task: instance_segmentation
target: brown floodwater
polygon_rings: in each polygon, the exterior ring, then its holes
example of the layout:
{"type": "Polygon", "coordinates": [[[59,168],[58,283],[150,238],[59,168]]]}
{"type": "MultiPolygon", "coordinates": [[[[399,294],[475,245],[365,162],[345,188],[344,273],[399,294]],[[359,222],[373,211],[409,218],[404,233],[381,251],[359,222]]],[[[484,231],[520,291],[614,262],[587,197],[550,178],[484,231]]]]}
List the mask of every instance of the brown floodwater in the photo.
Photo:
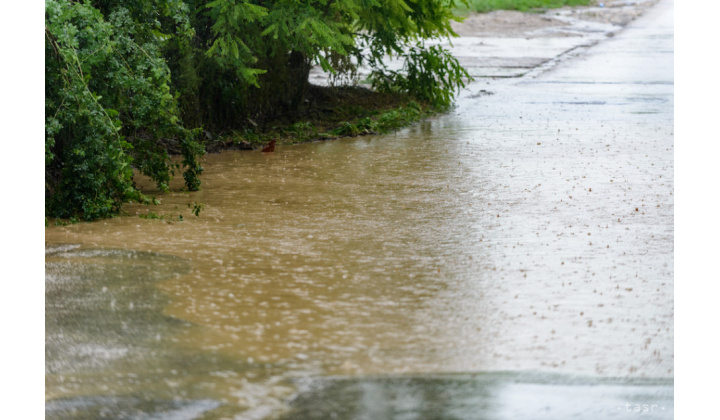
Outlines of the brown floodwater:
{"type": "MultiPolygon", "coordinates": [[[[273,154],[233,151],[206,156],[202,192],[164,194],[158,207],[127,206],[128,215],[105,221],[47,229],[48,244],[80,244],[82,249],[122,249],[174,257],[188,267],[156,282],[168,299],[161,313],[192,325],[174,330],[161,344],[240,363],[204,372],[183,375],[175,386],[209,387],[205,397],[252,408],[244,388],[262,378],[260,405],[289,396],[293,389],[274,382],[298,376],[529,370],[617,376],[672,376],[672,366],[672,230],[672,196],[658,194],[666,184],[648,174],[645,185],[633,185],[625,177],[599,176],[603,160],[579,161],[561,175],[551,151],[535,145],[551,179],[531,177],[528,171],[542,170],[513,156],[512,145],[528,135],[527,148],[547,129],[522,128],[519,137],[494,132],[510,152],[491,149],[476,133],[456,128],[446,118],[420,124],[399,134],[281,147],[273,154]],[[191,214],[187,203],[204,202],[199,218],[191,214]],[[138,218],[151,211],[174,221],[138,218]],[[625,198],[631,188],[641,195],[631,201],[625,198]]],[[[50,376],[46,393],[52,397],[66,396],[50,376]]],[[[578,121],[560,141],[573,143],[574,126],[591,129],[578,121]]],[[[121,380],[107,386],[127,390],[129,385],[121,380]]]]}
{"type": "MultiPolygon", "coordinates": [[[[359,378],[380,375],[423,375],[482,372],[531,372],[568,377],[673,380],[673,160],[672,83],[602,82],[599,67],[583,62],[574,64],[590,74],[584,84],[575,80],[579,69],[551,72],[538,79],[473,84],[455,111],[392,134],[289,146],[277,145],[274,153],[231,151],[205,156],[201,192],[159,194],[160,206],[127,205],[121,218],[47,228],[46,392],[50,413],[100,413],[102,406],[115,413],[178,412],[188,418],[205,413],[206,418],[261,418],[283,414],[303,378],[326,377],[359,378]],[[205,204],[198,217],[191,214],[191,203],[205,204]],[[494,90],[494,95],[472,95],[479,88],[494,90]],[[139,218],[150,211],[165,219],[139,218]]],[[[152,183],[137,177],[146,193],[154,194],[152,183]]]]}

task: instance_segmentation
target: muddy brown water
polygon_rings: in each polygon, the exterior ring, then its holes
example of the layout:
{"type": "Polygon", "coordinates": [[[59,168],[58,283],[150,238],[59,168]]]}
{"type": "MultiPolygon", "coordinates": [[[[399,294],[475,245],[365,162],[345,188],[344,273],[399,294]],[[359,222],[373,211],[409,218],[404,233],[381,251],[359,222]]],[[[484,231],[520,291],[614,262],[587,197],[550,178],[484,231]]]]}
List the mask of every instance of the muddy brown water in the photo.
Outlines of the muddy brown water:
{"type": "MultiPolygon", "coordinates": [[[[283,381],[304,376],[532,370],[591,375],[672,376],[672,265],[667,265],[672,233],[662,220],[671,217],[671,197],[653,193],[664,183],[648,173],[645,185],[631,184],[624,176],[600,175],[603,160],[578,161],[568,171],[554,170],[556,151],[541,148],[536,141],[574,144],[575,128],[599,130],[588,123],[554,124],[549,132],[568,131],[563,140],[551,139],[531,123],[519,133],[491,133],[504,148],[490,148],[476,132],[457,126],[451,117],[421,124],[395,135],[278,148],[274,154],[228,152],[206,157],[203,192],[167,194],[152,212],[177,219],[171,223],[128,216],[105,221],[48,229],[47,242],[81,244],[79,249],[102,250],[120,248],[146,254],[145,270],[122,277],[130,284],[155,272],[161,303],[147,303],[149,292],[117,299],[130,314],[143,304],[156,309],[152,316],[126,318],[130,332],[111,341],[135,341],[137,325],[154,324],[160,335],[145,351],[161,353],[144,359],[138,373],[125,362],[108,383],[105,370],[85,369],[80,377],[49,374],[46,394],[51,398],[81,395],[101,382],[107,393],[161,392],[169,397],[185,387],[188,396],[222,402],[240,411],[262,406],[281,410],[294,388],[283,381]],[[544,170],[505,151],[514,143],[544,156],[544,170]],[[194,201],[207,204],[199,217],[192,216],[186,204],[194,201]],[[536,178],[527,172],[545,170],[553,177],[536,178]],[[641,196],[629,202],[625,193],[633,187],[641,196]],[[84,385],[78,389],[62,384],[72,379],[84,385]],[[182,322],[157,321],[160,315],[182,322]],[[173,266],[161,276],[163,264],[173,266]]],[[[119,271],[139,271],[132,257],[113,261],[119,271]]],[[[599,146],[609,165],[613,150],[599,146]]],[[[71,258],[60,252],[47,262],[71,258]]],[[[146,213],[149,209],[129,206],[128,211],[146,213]]],[[[102,307],[89,314],[103,320],[102,307]]],[[[121,360],[136,351],[130,348],[119,356],[121,360]]]]}
{"type": "MultiPolygon", "coordinates": [[[[626,404],[656,403],[672,416],[673,340],[673,163],[672,80],[655,67],[649,78],[633,76],[640,64],[617,57],[625,75],[605,72],[591,60],[605,63],[620,51],[646,49],[633,38],[535,79],[474,83],[453,112],[392,134],[290,146],[278,145],[274,153],[232,151],[205,156],[202,192],[161,194],[159,207],[127,206],[125,217],[46,229],[46,413],[56,418],[330,418],[412,418],[499,418],[557,418],[586,410],[582,402],[562,408],[569,397],[595,401],[594,412],[625,411],[626,404]],[[554,407],[546,417],[522,405],[554,407]],[[192,216],[188,203],[205,203],[199,217],[192,216]],[[161,220],[138,218],[149,211],[165,217],[161,220]],[[495,95],[474,95],[489,88],[495,95]]],[[[153,185],[139,180],[149,194],[153,185]]]]}

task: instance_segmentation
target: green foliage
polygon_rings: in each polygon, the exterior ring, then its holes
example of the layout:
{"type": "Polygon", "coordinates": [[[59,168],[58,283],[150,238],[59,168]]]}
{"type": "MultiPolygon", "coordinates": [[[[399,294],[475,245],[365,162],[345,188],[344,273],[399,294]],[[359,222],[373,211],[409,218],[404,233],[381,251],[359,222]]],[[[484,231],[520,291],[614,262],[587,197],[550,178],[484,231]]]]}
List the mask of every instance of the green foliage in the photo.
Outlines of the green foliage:
{"type": "Polygon", "coordinates": [[[154,219],[161,220],[165,217],[152,212],[150,212],[146,214],[142,214],[138,215],[139,218],[146,219],[154,219]]]}
{"type": "Polygon", "coordinates": [[[195,215],[197,217],[199,217],[199,213],[204,209],[205,205],[204,203],[200,203],[194,202],[192,203],[188,203],[188,207],[191,208],[191,213],[195,215]]]}
{"type": "Polygon", "coordinates": [[[425,114],[419,104],[415,102],[410,102],[407,106],[398,108],[381,114],[375,119],[367,117],[360,119],[355,123],[345,122],[329,132],[332,136],[344,137],[348,136],[353,137],[363,134],[380,133],[385,133],[396,130],[422,118],[425,114]]]}
{"type": "Polygon", "coordinates": [[[360,129],[355,125],[348,122],[345,122],[335,129],[331,131],[331,134],[338,136],[346,136],[355,137],[360,133],[360,129]]]}
{"type": "Polygon", "coordinates": [[[81,211],[87,219],[110,216],[116,212],[123,201],[139,197],[131,183],[132,171],[130,164],[133,159],[125,152],[132,147],[121,134],[122,122],[117,111],[102,105],[103,95],[91,88],[98,76],[103,82],[102,72],[114,57],[117,43],[113,26],[104,20],[101,12],[86,4],[78,4],[73,7],[64,2],[47,2],[46,10],[46,171],[60,173],[51,188],[58,190],[49,203],[51,214],[58,217],[70,217],[81,211]]]}
{"type": "MultiPolygon", "coordinates": [[[[167,1],[144,2],[145,10],[133,2],[126,2],[134,9],[124,8],[124,2],[113,2],[113,7],[103,13],[89,2],[77,3],[66,0],[49,0],[46,4],[46,187],[52,195],[47,204],[47,213],[56,217],[68,217],[80,214],[87,220],[110,216],[117,213],[124,201],[148,201],[135,187],[132,180],[133,166],[154,180],[160,189],[166,190],[177,166],[172,163],[163,139],[181,136],[187,138],[186,130],[179,124],[179,111],[170,86],[170,72],[161,52],[162,44],[168,36],[161,34],[161,24],[139,24],[134,13],[152,11],[169,14],[181,13],[184,3],[167,1]]],[[[192,141],[187,153],[195,153],[183,162],[193,177],[200,172],[192,160],[201,154],[201,146],[192,141]]],[[[200,183],[194,179],[188,189],[197,189],[200,183]]]]}
{"type": "MultiPolygon", "coordinates": [[[[315,138],[318,134],[317,128],[309,122],[299,122],[294,124],[293,124],[286,130],[286,134],[295,139],[295,141],[307,141],[315,138]]],[[[265,143],[265,141],[258,141],[261,143],[265,143]]]]}
{"type": "Polygon", "coordinates": [[[203,170],[199,159],[204,153],[204,146],[194,140],[193,137],[199,134],[199,130],[195,130],[190,132],[186,132],[184,137],[181,141],[182,164],[186,169],[183,173],[186,188],[190,191],[196,191],[200,189],[200,181],[199,177],[203,170]]]}
{"type": "Polygon", "coordinates": [[[190,49],[172,54],[169,61],[183,108],[184,121],[216,129],[237,129],[251,118],[258,123],[297,111],[307,90],[309,69],[315,64],[332,73],[334,82],[355,80],[357,65],[369,64],[385,75],[383,87],[416,95],[420,99],[444,106],[452,100],[452,91],[462,87],[467,76],[447,52],[438,47],[426,48],[420,40],[455,36],[449,22],[455,19],[453,14],[454,0],[339,0],[309,0],[302,2],[283,0],[270,2],[250,0],[215,0],[205,4],[197,4],[192,24],[197,34],[190,49]],[[387,72],[383,64],[387,55],[397,55],[406,58],[408,76],[387,72]]]}
{"type": "Polygon", "coordinates": [[[391,71],[381,62],[376,64],[376,68],[372,73],[373,87],[381,91],[398,91],[412,94],[421,100],[429,102],[440,108],[445,108],[452,104],[455,92],[465,86],[465,80],[473,80],[469,74],[448,51],[439,46],[424,47],[420,42],[403,54],[406,63],[401,71],[391,71]]]}
{"type": "MultiPolygon", "coordinates": [[[[199,190],[204,146],[200,138],[203,130],[234,131],[246,139],[260,138],[254,129],[261,123],[299,111],[308,92],[308,74],[313,64],[333,73],[336,81],[354,79],[357,65],[373,65],[375,88],[392,92],[404,92],[438,107],[446,107],[469,76],[447,52],[438,46],[427,47],[423,40],[454,36],[451,25],[455,0],[275,0],[184,0],[47,0],[45,21],[46,115],[46,214],[56,217],[80,216],[87,220],[115,215],[126,201],[150,201],[136,189],[133,178],[134,169],[152,178],[160,190],[168,190],[173,177],[181,169],[187,191],[199,190]],[[388,54],[406,59],[402,72],[388,71],[383,62],[388,54]],[[179,162],[170,158],[174,153],[182,156],[179,162]]],[[[379,117],[345,124],[332,132],[336,135],[354,135],[391,129],[420,116],[420,111],[409,107],[379,117]]],[[[297,124],[288,130],[299,139],[319,136],[314,126],[297,124]]]]}
{"type": "Polygon", "coordinates": [[[380,115],[377,121],[376,129],[382,133],[396,130],[408,124],[421,118],[422,114],[422,111],[420,107],[417,103],[412,102],[406,107],[402,107],[380,115]]]}
{"type": "Polygon", "coordinates": [[[162,220],[169,224],[173,224],[174,221],[179,221],[181,222],[185,220],[182,215],[178,214],[176,219],[172,213],[168,215],[160,215],[154,212],[149,212],[146,214],[141,214],[137,216],[142,219],[153,220],[162,220]]]}
{"type": "Polygon", "coordinates": [[[509,10],[528,11],[536,9],[546,9],[557,8],[565,6],[575,6],[588,5],[592,0],[469,0],[469,4],[468,8],[473,11],[484,13],[494,10],[509,10]]]}

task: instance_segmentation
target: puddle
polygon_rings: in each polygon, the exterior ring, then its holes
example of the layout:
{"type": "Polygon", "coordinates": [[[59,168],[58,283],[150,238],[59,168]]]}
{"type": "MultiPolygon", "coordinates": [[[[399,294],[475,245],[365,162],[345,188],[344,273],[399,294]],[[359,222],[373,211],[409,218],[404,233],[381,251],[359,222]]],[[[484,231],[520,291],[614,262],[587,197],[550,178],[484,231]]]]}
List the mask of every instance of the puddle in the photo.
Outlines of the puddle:
{"type": "Polygon", "coordinates": [[[292,409],[281,419],[336,419],[340,420],[407,419],[465,420],[478,419],[510,420],[517,419],[552,420],[578,418],[607,419],[636,419],[640,414],[655,419],[673,419],[674,401],[672,381],[637,381],[633,384],[621,381],[573,378],[545,375],[519,375],[504,373],[471,375],[445,375],[370,377],[366,378],[342,377],[308,380],[301,384],[302,392],[291,403],[292,409]]]}

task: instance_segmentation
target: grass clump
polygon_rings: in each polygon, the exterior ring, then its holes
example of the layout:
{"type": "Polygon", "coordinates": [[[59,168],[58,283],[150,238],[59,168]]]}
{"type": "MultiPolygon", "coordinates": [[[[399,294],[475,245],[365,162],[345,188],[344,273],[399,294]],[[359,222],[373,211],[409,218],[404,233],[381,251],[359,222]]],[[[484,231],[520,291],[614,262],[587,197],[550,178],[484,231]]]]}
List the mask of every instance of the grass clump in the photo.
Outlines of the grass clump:
{"type": "Polygon", "coordinates": [[[592,0],[468,0],[469,6],[469,10],[477,12],[484,13],[496,10],[514,10],[526,12],[528,11],[558,8],[565,6],[583,6],[591,4],[592,0]]]}

